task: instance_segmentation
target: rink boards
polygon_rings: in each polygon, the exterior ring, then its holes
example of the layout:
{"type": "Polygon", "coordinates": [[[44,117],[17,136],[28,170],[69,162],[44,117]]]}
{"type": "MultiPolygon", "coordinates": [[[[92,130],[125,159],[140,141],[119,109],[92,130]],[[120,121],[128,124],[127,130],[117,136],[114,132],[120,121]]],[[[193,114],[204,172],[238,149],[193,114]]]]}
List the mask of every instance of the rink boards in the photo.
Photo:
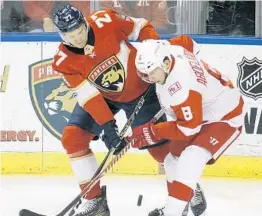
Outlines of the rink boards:
{"type": "MultiPolygon", "coordinates": [[[[71,174],[69,162],[60,142],[61,133],[71,113],[76,101],[71,92],[64,88],[60,75],[52,71],[51,64],[52,57],[55,53],[58,42],[25,42],[1,42],[2,55],[1,60],[0,105],[1,104],[0,128],[1,162],[3,174],[44,174],[48,175],[59,174],[71,174]]],[[[262,97],[262,60],[262,40],[237,40],[226,43],[227,39],[215,40],[199,37],[195,39],[201,43],[200,54],[202,59],[206,60],[209,64],[226,74],[241,90],[246,103],[245,125],[241,137],[225,153],[215,165],[209,166],[205,169],[204,176],[213,176],[242,177],[262,178],[262,97]]],[[[157,175],[162,172],[160,166],[150,157],[146,151],[139,151],[132,149],[111,172],[115,174],[144,174],[157,175]]],[[[90,144],[100,162],[105,155],[106,149],[101,141],[97,141],[90,144]]],[[[117,115],[117,123],[121,129],[127,118],[122,112],[117,115]]]]}

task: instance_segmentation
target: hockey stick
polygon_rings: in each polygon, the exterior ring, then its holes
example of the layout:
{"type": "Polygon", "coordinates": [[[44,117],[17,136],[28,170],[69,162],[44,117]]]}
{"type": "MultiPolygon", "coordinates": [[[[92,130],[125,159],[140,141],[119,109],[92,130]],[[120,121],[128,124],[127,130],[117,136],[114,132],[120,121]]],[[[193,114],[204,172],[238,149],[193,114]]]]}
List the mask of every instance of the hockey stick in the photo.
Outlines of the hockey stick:
{"type": "MultiPolygon", "coordinates": [[[[93,176],[89,183],[73,201],[69,204],[58,214],[55,216],[63,216],[68,213],[68,212],[85,194],[89,192],[89,191],[101,178],[104,175],[118,162],[123,155],[127,152],[131,145],[130,141],[122,151],[121,151],[111,160],[109,164],[105,167],[105,165],[109,159],[113,154],[115,150],[115,148],[111,148],[110,150],[101,164],[93,176]]],[[[120,138],[123,139],[124,135],[135,119],[136,116],[143,105],[145,100],[145,99],[153,87],[153,85],[151,85],[147,90],[143,96],[139,99],[139,101],[130,117],[124,126],[124,127],[120,133],[120,138]]],[[[43,216],[45,215],[38,214],[29,210],[25,209],[22,209],[19,213],[20,216],[43,216]]],[[[163,115],[163,111],[161,110],[160,112],[156,114],[155,118],[159,118],[163,115]]]]}
{"type": "MultiPolygon", "coordinates": [[[[147,90],[141,97],[138,102],[133,112],[124,126],[119,135],[120,139],[122,140],[124,137],[128,129],[134,121],[136,116],[140,110],[144,103],[145,99],[153,87],[153,85],[151,85],[147,90]]],[[[105,164],[108,160],[114,153],[116,149],[117,148],[111,148],[110,150],[105,157],[101,163],[99,167],[96,171],[91,180],[97,175],[98,175],[103,168],[105,164]]],[[[121,143],[117,144],[120,145],[121,143]]]]}

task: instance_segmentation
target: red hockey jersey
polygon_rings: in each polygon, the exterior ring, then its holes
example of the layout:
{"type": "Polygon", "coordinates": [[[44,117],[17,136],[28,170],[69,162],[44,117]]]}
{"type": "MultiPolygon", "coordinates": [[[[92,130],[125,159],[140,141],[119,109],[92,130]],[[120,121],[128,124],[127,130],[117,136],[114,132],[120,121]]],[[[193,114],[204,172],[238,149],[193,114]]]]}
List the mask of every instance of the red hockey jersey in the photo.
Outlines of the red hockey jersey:
{"type": "MultiPolygon", "coordinates": [[[[85,54],[78,54],[69,49],[64,43],[61,43],[55,56],[53,62],[53,69],[58,72],[63,74],[65,82],[69,88],[77,93],[78,102],[85,110],[91,114],[98,124],[103,124],[113,119],[113,115],[105,101],[104,97],[117,102],[128,102],[134,100],[142,94],[147,89],[149,84],[142,81],[137,75],[135,65],[135,60],[136,50],[132,44],[127,40],[137,40],[142,41],[146,39],[159,39],[158,35],[149,22],[142,18],[136,18],[120,15],[113,11],[109,10],[95,12],[86,17],[86,19],[91,28],[94,35],[94,45],[88,43],[84,50],[85,54]]],[[[191,39],[183,35],[180,39],[174,39],[170,42],[180,45],[184,43],[186,48],[192,51],[193,47],[193,43],[191,39]]]]}

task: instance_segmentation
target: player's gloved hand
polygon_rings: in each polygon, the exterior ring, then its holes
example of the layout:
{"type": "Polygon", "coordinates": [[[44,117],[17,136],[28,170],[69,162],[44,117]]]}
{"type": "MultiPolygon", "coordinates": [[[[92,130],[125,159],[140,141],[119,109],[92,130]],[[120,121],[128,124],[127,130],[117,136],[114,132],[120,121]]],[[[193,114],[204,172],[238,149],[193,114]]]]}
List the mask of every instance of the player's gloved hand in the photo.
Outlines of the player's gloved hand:
{"type": "Polygon", "coordinates": [[[106,146],[109,150],[114,147],[116,149],[114,153],[114,154],[118,154],[127,144],[125,140],[126,139],[120,139],[117,126],[115,121],[110,121],[101,126],[104,131],[104,133],[101,138],[104,142],[106,146]]]}
{"type": "Polygon", "coordinates": [[[129,136],[128,139],[129,141],[133,139],[134,139],[134,142],[132,142],[132,147],[135,148],[141,148],[146,146],[151,145],[158,143],[158,141],[162,140],[163,139],[155,134],[154,127],[153,128],[154,123],[151,121],[137,127],[133,128],[133,132],[132,136],[129,136]]]}

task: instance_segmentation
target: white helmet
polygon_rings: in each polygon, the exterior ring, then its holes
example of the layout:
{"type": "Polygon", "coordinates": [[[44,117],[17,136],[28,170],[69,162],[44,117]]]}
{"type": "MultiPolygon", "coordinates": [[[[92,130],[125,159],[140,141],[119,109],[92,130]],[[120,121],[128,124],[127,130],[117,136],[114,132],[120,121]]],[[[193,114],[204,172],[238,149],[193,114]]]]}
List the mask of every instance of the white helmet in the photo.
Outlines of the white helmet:
{"type": "Polygon", "coordinates": [[[138,75],[145,81],[151,83],[148,79],[148,74],[158,67],[162,67],[164,71],[168,73],[169,71],[165,64],[164,65],[164,61],[168,59],[171,63],[171,58],[169,46],[167,46],[171,44],[167,41],[163,40],[153,40],[149,39],[151,40],[146,40],[141,43],[138,47],[136,56],[135,63],[137,70],[138,75]]]}

